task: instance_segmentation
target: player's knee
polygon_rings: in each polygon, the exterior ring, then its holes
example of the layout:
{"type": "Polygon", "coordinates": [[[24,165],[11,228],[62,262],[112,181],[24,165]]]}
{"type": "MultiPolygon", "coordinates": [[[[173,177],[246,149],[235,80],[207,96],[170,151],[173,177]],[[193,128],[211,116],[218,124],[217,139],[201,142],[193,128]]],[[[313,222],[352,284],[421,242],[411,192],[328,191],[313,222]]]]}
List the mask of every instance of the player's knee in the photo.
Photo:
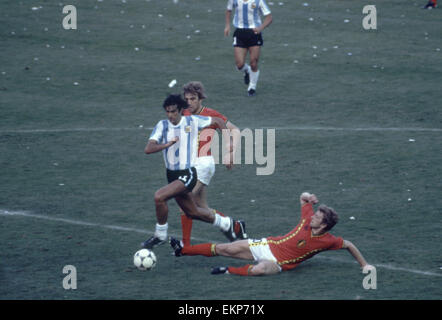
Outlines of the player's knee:
{"type": "Polygon", "coordinates": [[[163,196],[161,192],[157,191],[158,192],[155,192],[154,196],[154,200],[156,204],[157,204],[161,203],[165,201],[165,197],[163,196]]]}
{"type": "Polygon", "coordinates": [[[199,216],[193,212],[189,211],[189,212],[186,211],[185,213],[187,217],[191,218],[192,219],[197,219],[199,216]]]}
{"type": "Polygon", "coordinates": [[[254,266],[249,270],[250,275],[257,276],[265,275],[266,273],[265,267],[262,265],[259,264],[254,266]]]}

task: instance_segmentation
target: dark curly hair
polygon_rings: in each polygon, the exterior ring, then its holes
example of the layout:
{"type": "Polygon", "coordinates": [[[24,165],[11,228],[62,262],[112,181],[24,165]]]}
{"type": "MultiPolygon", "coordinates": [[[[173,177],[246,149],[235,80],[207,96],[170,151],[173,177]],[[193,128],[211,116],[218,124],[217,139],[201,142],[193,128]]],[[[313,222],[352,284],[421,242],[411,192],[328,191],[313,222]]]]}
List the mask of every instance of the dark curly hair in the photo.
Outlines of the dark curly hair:
{"type": "Polygon", "coordinates": [[[178,111],[181,111],[181,109],[186,109],[188,106],[187,102],[184,100],[180,94],[171,94],[164,100],[163,104],[163,108],[166,109],[166,107],[174,105],[176,105],[178,109],[178,111]]]}

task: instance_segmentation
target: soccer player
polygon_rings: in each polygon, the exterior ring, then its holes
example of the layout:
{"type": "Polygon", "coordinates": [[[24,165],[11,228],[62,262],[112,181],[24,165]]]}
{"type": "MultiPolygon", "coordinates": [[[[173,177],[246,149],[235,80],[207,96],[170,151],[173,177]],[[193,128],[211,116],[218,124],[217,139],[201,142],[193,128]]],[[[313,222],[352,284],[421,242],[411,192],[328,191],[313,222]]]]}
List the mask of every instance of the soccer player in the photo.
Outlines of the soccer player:
{"type": "Polygon", "coordinates": [[[248,95],[253,97],[256,93],[256,87],[258,82],[259,76],[258,62],[260,54],[260,49],[263,44],[262,31],[272,23],[272,17],[271,12],[264,0],[228,0],[225,16],[225,24],[224,35],[228,36],[230,32],[231,14],[232,10],[235,9],[233,24],[236,29],[233,35],[233,40],[235,63],[238,70],[244,73],[244,81],[248,88],[248,95]],[[246,58],[248,52],[250,65],[246,64],[246,58]],[[264,22],[261,21],[261,15],[264,15],[264,22]]]}
{"type": "MultiPolygon", "coordinates": [[[[207,201],[207,188],[215,172],[215,162],[211,152],[211,143],[215,132],[216,126],[212,125],[201,130],[199,134],[198,147],[198,156],[195,163],[195,167],[197,172],[197,182],[192,192],[194,196],[195,203],[200,207],[213,211],[215,215],[220,215],[220,219],[226,219],[222,213],[214,209],[209,208],[207,201]]],[[[226,126],[231,132],[232,144],[232,152],[226,156],[234,158],[236,146],[240,138],[239,129],[223,115],[216,110],[203,106],[203,101],[206,97],[204,87],[202,83],[197,81],[193,81],[183,85],[183,95],[188,104],[188,108],[183,111],[183,115],[190,115],[209,116],[221,118],[225,122],[226,126]]],[[[182,233],[182,241],[184,246],[190,245],[191,233],[193,220],[185,214],[181,213],[182,233]]],[[[232,160],[225,159],[224,163],[228,163],[228,169],[231,169],[232,160]]],[[[245,228],[244,223],[241,227],[245,228]]],[[[246,238],[246,234],[242,234],[246,238]]]]}
{"type": "Polygon", "coordinates": [[[172,238],[170,242],[176,256],[186,255],[223,256],[257,261],[257,264],[248,264],[241,267],[217,267],[212,269],[212,274],[221,274],[226,273],[247,276],[269,275],[292,269],[321,251],[343,249],[347,249],[363,268],[370,267],[354,244],[340,237],[336,237],[327,232],[337,223],[338,218],[336,213],[333,209],[321,204],[315,213],[312,205],[318,202],[316,195],[305,192],[300,196],[301,210],[301,219],[297,226],[284,236],[270,237],[255,240],[251,239],[222,244],[215,244],[209,243],[196,245],[189,247],[181,247],[179,241],[172,238]]]}
{"type": "Polygon", "coordinates": [[[244,229],[242,221],[236,221],[228,217],[222,217],[205,208],[198,207],[190,194],[197,182],[197,173],[194,166],[197,155],[197,142],[199,130],[215,124],[219,129],[227,129],[223,120],[217,117],[189,116],[182,116],[183,109],[187,107],[186,101],[179,95],[169,95],[162,104],[168,119],[159,121],[153,130],[145,149],[146,155],[162,151],[167,171],[168,184],[156,191],[154,197],[157,221],[154,235],[142,243],[142,247],[150,249],[165,242],[167,238],[168,222],[168,210],[167,201],[173,198],[186,214],[194,219],[198,219],[213,224],[221,229],[229,240],[243,238],[244,229]]]}
{"type": "Polygon", "coordinates": [[[424,7],[425,9],[432,8],[436,8],[437,6],[437,0],[429,0],[425,7],[424,7]]]}

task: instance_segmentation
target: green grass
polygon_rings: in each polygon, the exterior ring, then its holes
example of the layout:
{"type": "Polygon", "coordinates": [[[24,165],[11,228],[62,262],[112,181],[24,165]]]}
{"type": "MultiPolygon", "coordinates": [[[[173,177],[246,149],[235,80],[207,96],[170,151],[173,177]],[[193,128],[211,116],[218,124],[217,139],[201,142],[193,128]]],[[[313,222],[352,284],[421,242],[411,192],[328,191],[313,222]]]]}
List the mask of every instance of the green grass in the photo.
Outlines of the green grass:
{"type": "MultiPolygon", "coordinates": [[[[441,218],[442,163],[441,158],[442,118],[440,110],[441,36],[441,10],[421,10],[419,1],[370,1],[378,10],[378,30],[367,31],[362,28],[362,3],[355,1],[308,1],[308,8],[299,1],[272,5],[274,22],[264,33],[264,45],[260,62],[261,75],[256,98],[247,97],[240,73],[235,70],[230,38],[223,38],[224,1],[165,1],[70,1],[78,9],[78,30],[62,29],[63,13],[58,1],[8,1],[0,3],[0,211],[25,212],[29,215],[0,215],[0,299],[184,299],[199,300],[238,299],[441,299],[441,218]],[[293,270],[276,276],[257,278],[209,275],[210,267],[225,264],[240,266],[246,262],[226,258],[172,257],[168,246],[157,248],[158,266],[150,272],[139,272],[132,266],[132,256],[139,244],[153,232],[155,221],[153,193],[166,183],[161,153],[147,156],[142,152],[151,129],[164,115],[161,105],[166,95],[191,80],[202,80],[208,93],[206,104],[219,110],[241,128],[276,128],[276,167],[273,176],[256,176],[256,165],[238,165],[231,173],[220,165],[209,189],[209,204],[231,216],[246,219],[248,233],[253,238],[284,234],[297,224],[299,216],[298,195],[307,190],[316,193],[321,201],[335,208],[341,217],[333,232],[355,243],[369,262],[377,266],[378,290],[363,290],[363,274],[346,251],[324,252],[293,270]],[[64,290],[62,268],[71,263],[78,271],[78,290],[64,290]],[[166,87],[172,79],[178,79],[177,88],[166,87]],[[119,231],[112,226],[128,228],[119,231]]],[[[224,237],[215,227],[196,221],[193,228],[194,243],[210,241],[223,242],[224,237]]],[[[181,237],[178,207],[170,201],[169,234],[181,237]]]]}

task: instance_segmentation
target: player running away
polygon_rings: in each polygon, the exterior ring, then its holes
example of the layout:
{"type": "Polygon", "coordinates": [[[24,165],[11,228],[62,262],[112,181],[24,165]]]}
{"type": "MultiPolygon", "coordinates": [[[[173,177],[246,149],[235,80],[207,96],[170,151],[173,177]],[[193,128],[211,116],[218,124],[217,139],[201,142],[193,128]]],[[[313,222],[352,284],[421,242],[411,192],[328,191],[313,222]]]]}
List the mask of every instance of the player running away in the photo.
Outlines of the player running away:
{"type": "Polygon", "coordinates": [[[371,267],[353,243],[340,237],[336,237],[327,232],[337,223],[338,218],[336,212],[331,208],[321,205],[315,213],[313,207],[318,201],[317,196],[305,192],[300,196],[301,208],[301,219],[297,226],[286,235],[282,236],[243,240],[231,243],[218,244],[208,243],[185,247],[181,247],[178,240],[171,238],[170,243],[175,252],[175,256],[190,255],[201,255],[209,257],[218,256],[223,256],[248,260],[255,260],[258,264],[247,264],[241,267],[217,267],[212,269],[212,274],[234,274],[247,276],[270,275],[295,268],[302,262],[312,257],[322,251],[344,249],[348,250],[362,268],[371,267]]]}

